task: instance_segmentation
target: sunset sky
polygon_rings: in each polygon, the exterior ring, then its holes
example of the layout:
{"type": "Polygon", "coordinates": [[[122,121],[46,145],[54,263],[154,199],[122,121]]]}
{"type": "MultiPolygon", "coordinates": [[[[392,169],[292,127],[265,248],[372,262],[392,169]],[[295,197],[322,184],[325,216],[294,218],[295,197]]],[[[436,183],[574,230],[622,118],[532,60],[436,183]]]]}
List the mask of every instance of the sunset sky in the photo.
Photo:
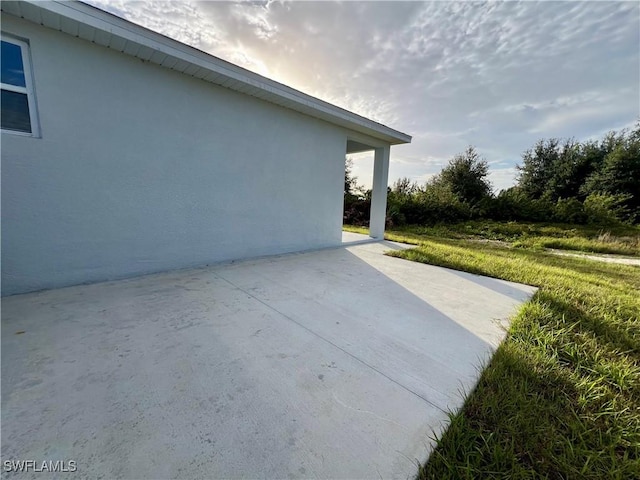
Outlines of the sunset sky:
{"type": "MultiPolygon", "coordinates": [[[[217,2],[92,0],[88,3],[277,81],[370,118],[413,136],[413,144],[391,148],[390,183],[405,176],[422,183],[440,170],[452,156],[473,144],[490,164],[492,182],[496,190],[512,186],[522,152],[544,137],[574,137],[579,140],[597,137],[610,130],[633,126],[640,116],[640,2],[530,2],[482,3],[460,2],[217,2]]],[[[354,168],[360,184],[370,185],[372,171],[371,154],[355,157],[354,168]]]]}

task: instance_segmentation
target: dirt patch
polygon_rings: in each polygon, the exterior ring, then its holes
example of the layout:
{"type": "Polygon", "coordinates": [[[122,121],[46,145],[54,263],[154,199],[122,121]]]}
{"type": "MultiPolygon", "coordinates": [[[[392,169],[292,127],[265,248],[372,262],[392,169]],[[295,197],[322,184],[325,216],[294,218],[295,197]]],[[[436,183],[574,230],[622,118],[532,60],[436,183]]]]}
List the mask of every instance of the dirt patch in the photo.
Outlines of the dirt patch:
{"type": "Polygon", "coordinates": [[[616,255],[597,254],[593,254],[575,253],[552,249],[547,249],[548,252],[556,255],[565,256],[578,257],[601,262],[622,264],[640,266],[640,258],[633,258],[616,255]]]}

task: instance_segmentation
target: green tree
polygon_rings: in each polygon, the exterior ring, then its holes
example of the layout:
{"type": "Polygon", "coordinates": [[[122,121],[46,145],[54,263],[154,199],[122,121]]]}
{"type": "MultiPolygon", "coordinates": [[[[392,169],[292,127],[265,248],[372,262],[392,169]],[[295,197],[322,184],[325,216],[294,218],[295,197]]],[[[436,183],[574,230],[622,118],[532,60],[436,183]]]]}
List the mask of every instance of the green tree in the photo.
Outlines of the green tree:
{"type": "MultiPolygon", "coordinates": [[[[525,151],[522,157],[523,161],[519,166],[518,187],[531,199],[545,198],[553,202],[560,199],[575,198],[583,201],[589,193],[593,192],[593,182],[604,180],[604,177],[596,176],[591,180],[591,186],[587,188],[588,179],[605,167],[605,160],[612,152],[628,145],[626,132],[609,132],[600,142],[592,141],[581,143],[569,138],[563,142],[555,138],[539,140],[533,148],[525,151]]],[[[620,192],[607,191],[612,194],[620,192]]]]}
{"type": "Polygon", "coordinates": [[[357,177],[353,176],[353,160],[347,156],[345,163],[344,193],[345,197],[355,195],[357,186],[357,177]]]}
{"type": "Polygon", "coordinates": [[[391,193],[399,197],[405,197],[413,195],[419,191],[419,187],[417,183],[411,181],[408,177],[404,177],[397,180],[394,183],[391,189],[391,193]]]}
{"type": "Polygon", "coordinates": [[[585,151],[583,145],[573,139],[567,139],[558,149],[557,155],[549,166],[550,170],[548,174],[549,181],[544,185],[543,196],[553,201],[561,199],[574,198],[579,195],[581,187],[588,176],[592,173],[593,169],[590,158],[585,155],[585,151]]]}
{"type": "Polygon", "coordinates": [[[449,161],[448,165],[430,182],[434,185],[441,185],[449,189],[461,202],[465,202],[472,206],[476,204],[484,198],[491,196],[492,190],[492,186],[488,179],[488,165],[487,161],[480,157],[473,146],[469,146],[463,154],[459,154],[449,161]]]}
{"type": "Polygon", "coordinates": [[[606,154],[602,166],[587,179],[582,190],[584,194],[605,194],[625,198],[620,203],[627,213],[626,220],[636,221],[640,220],[640,121],[631,132],[624,131],[613,141],[609,142],[612,149],[606,154]]]}
{"type": "Polygon", "coordinates": [[[558,159],[560,155],[559,140],[555,138],[546,140],[542,139],[538,141],[534,147],[524,152],[522,165],[516,166],[519,172],[518,177],[518,187],[524,195],[532,199],[539,199],[546,193],[548,185],[553,175],[553,167],[558,163],[558,159]]]}
{"type": "Polygon", "coordinates": [[[369,222],[369,217],[371,197],[371,190],[365,189],[362,185],[358,185],[357,181],[357,177],[353,175],[353,162],[351,158],[347,157],[345,164],[344,195],[343,212],[343,223],[351,225],[361,225],[366,226],[369,222]]]}

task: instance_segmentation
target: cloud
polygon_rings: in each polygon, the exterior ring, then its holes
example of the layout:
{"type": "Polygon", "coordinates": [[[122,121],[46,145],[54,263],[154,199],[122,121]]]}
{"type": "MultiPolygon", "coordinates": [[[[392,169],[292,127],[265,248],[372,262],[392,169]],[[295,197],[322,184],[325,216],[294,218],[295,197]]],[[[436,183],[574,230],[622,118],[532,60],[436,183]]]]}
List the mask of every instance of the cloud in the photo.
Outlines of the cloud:
{"type": "Polygon", "coordinates": [[[500,190],[507,189],[515,183],[517,175],[517,169],[514,167],[509,167],[507,168],[493,168],[490,170],[489,181],[491,182],[494,192],[499,192],[500,190]]]}
{"type": "Polygon", "coordinates": [[[122,0],[92,0],[92,4],[212,54],[415,136],[412,145],[393,147],[390,182],[401,176],[424,180],[435,173],[454,155],[471,143],[491,162],[499,162],[504,167],[491,173],[497,187],[513,183],[513,168],[521,153],[542,137],[573,137],[580,139],[633,124],[640,116],[640,5],[636,2],[430,2],[296,2],[276,1],[254,2],[133,2],[122,0]]]}
{"type": "Polygon", "coordinates": [[[206,51],[214,49],[220,45],[220,37],[216,35],[216,28],[209,18],[205,17],[197,4],[190,1],[177,2],[159,1],[98,0],[86,2],[104,10],[179,41],[206,51]]]}

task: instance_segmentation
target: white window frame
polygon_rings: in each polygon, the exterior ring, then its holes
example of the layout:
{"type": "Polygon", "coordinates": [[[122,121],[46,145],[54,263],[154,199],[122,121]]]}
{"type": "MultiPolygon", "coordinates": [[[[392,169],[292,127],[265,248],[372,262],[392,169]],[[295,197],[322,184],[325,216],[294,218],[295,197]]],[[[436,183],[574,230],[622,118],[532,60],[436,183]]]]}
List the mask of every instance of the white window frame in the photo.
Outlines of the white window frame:
{"type": "Polygon", "coordinates": [[[16,45],[20,47],[24,71],[25,83],[25,87],[8,84],[0,82],[0,88],[3,90],[26,94],[28,103],[31,128],[31,132],[24,132],[6,129],[1,129],[1,133],[32,137],[40,137],[40,130],[39,126],[34,85],[32,73],[32,68],[29,43],[25,40],[20,39],[2,32],[0,35],[1,40],[16,45]]]}

